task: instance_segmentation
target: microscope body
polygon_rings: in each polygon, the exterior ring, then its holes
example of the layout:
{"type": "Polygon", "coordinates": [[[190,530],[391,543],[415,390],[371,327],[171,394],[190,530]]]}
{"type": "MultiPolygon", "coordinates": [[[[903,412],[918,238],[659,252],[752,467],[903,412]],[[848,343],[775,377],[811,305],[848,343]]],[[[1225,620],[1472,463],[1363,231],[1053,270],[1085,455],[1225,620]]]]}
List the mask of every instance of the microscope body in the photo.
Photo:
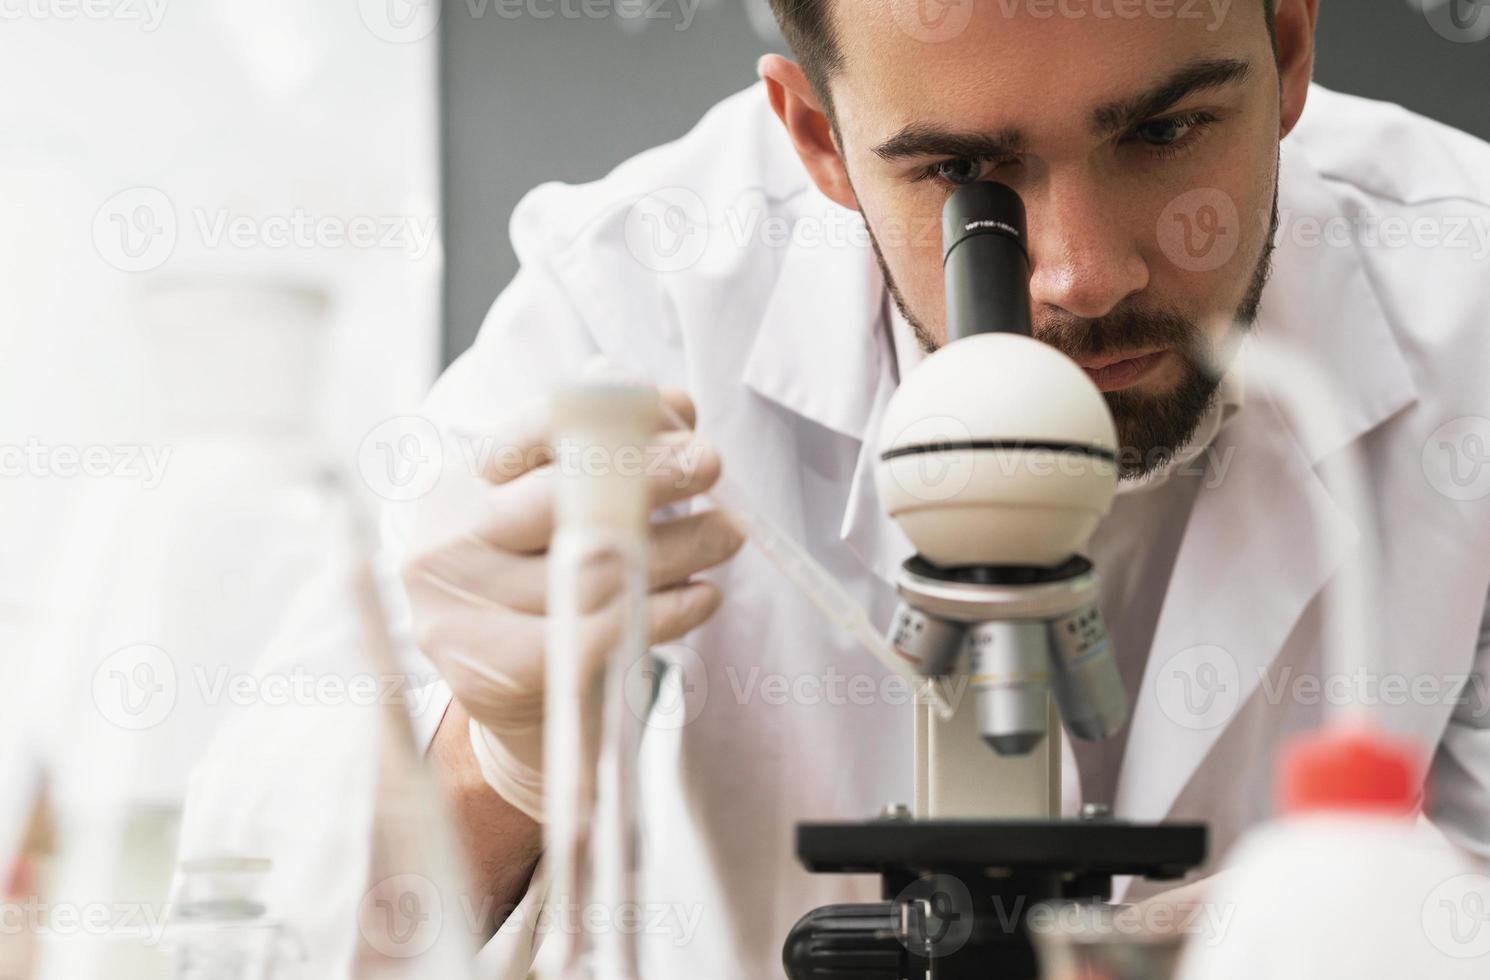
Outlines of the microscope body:
{"type": "Polygon", "coordinates": [[[1060,352],[1031,338],[1024,206],[1012,188],[983,182],[960,189],[946,204],[943,229],[949,342],[904,379],[883,416],[877,486],[882,502],[919,550],[898,575],[899,604],[890,639],[924,676],[951,678],[954,695],[971,695],[973,719],[929,719],[917,728],[918,815],[1053,817],[1058,812],[1059,726],[1050,719],[1052,697],[1072,735],[1086,739],[1107,739],[1127,723],[1127,700],[1100,613],[1097,572],[1078,553],[1110,508],[1117,482],[1117,433],[1107,404],[1087,373],[1060,352]]]}
{"type": "Polygon", "coordinates": [[[796,924],[782,954],[791,980],[1036,979],[1039,973],[1025,918],[1041,902],[1106,900],[1114,874],[1176,879],[1205,859],[1206,833],[1203,825],[1130,825],[1094,808],[1079,820],[1060,820],[1060,730],[1082,739],[1109,738],[1127,724],[1128,703],[1100,611],[1098,573],[1079,552],[1108,511],[1117,482],[1117,436],[1106,402],[1084,370],[1031,334],[1024,205],[1012,188],[986,182],[966,185],[950,197],[943,214],[949,342],[904,379],[883,416],[877,486],[881,499],[919,551],[900,570],[891,643],[924,676],[937,679],[953,708],[950,718],[918,704],[914,721],[915,807],[891,807],[878,821],[798,825],[797,856],[813,872],[880,874],[884,902],[819,908],[796,924]]]}
{"type": "Polygon", "coordinates": [[[891,629],[891,643],[928,676],[939,677],[954,712],[945,718],[928,706],[918,704],[913,735],[915,771],[914,815],[928,819],[1049,818],[1059,814],[1061,786],[1061,725],[1086,740],[1112,736],[1127,719],[1127,704],[1098,606],[1099,582],[1090,562],[1077,556],[1053,568],[997,567],[940,568],[917,556],[904,564],[897,583],[902,600],[891,629]]]}

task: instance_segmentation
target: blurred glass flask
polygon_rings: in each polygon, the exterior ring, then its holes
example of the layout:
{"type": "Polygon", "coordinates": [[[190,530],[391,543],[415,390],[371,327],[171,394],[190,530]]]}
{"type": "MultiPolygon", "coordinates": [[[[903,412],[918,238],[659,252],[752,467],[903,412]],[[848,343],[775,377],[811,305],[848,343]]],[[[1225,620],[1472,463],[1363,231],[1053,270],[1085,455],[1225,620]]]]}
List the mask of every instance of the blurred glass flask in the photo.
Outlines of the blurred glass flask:
{"type": "Polygon", "coordinates": [[[82,610],[47,636],[37,660],[56,666],[54,685],[39,698],[38,726],[49,731],[46,769],[55,777],[58,849],[52,873],[42,887],[54,916],[40,943],[37,977],[47,980],[283,980],[297,976],[391,978],[469,976],[472,952],[469,930],[436,927],[412,937],[379,910],[407,907],[409,889],[444,900],[452,922],[465,889],[450,828],[414,740],[404,697],[411,684],[396,664],[360,500],[313,424],[325,299],[317,290],[277,284],[168,283],[147,289],[139,302],[144,393],[157,404],[146,441],[170,449],[169,466],[156,487],[103,485],[70,531],[55,593],[82,610]],[[246,702],[226,683],[300,673],[315,679],[380,681],[372,700],[339,699],[332,726],[318,684],[312,704],[274,703],[265,687],[248,684],[246,702]],[[217,772],[185,816],[196,829],[188,860],[176,867],[187,771],[201,762],[210,740],[217,772]],[[312,751],[289,757],[269,730],[300,730],[312,751]],[[313,604],[313,629],[295,628],[313,604]],[[58,928],[59,909],[78,925],[58,928]]]}
{"type": "Polygon", "coordinates": [[[558,948],[539,957],[538,974],[545,980],[636,980],[639,971],[636,933],[618,925],[635,912],[639,849],[637,759],[644,720],[630,705],[651,702],[646,695],[628,700],[626,686],[645,674],[628,669],[649,653],[649,510],[645,448],[664,421],[657,389],[625,381],[595,380],[564,389],[555,396],[552,417],[557,478],[556,525],[549,553],[550,595],[545,691],[545,865],[547,869],[547,911],[552,928],[543,941],[558,948]]]}
{"type": "Polygon", "coordinates": [[[108,479],[91,484],[59,546],[47,623],[35,653],[40,684],[33,729],[43,733],[44,767],[55,795],[58,854],[39,886],[50,915],[40,927],[38,977],[70,980],[165,977],[173,968],[162,939],[187,776],[224,713],[187,679],[248,670],[266,645],[308,563],[286,546],[317,460],[308,435],[325,300],[317,290],[279,285],[148,280],[131,302],[142,402],[137,444],[141,458],[159,463],[142,480],[108,479]],[[265,583],[262,589],[229,592],[228,582],[265,583]]]}
{"type": "Polygon", "coordinates": [[[177,892],[171,913],[172,925],[163,940],[172,953],[174,977],[179,980],[277,980],[297,975],[303,953],[294,932],[268,915],[268,908],[261,893],[264,880],[273,872],[272,862],[266,859],[222,858],[183,861],[177,871],[177,892]]]}

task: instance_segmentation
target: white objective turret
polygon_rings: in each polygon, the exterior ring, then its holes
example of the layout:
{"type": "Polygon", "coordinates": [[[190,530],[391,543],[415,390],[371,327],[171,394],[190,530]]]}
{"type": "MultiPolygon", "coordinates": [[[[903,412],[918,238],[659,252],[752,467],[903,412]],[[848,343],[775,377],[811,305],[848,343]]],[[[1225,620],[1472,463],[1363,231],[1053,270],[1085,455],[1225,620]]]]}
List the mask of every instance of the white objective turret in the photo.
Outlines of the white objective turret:
{"type": "Polygon", "coordinates": [[[1083,370],[1059,351],[1029,337],[1011,333],[984,333],[962,338],[931,355],[902,384],[887,408],[880,434],[881,460],[876,476],[880,499],[925,559],[944,567],[975,565],[1057,566],[1082,548],[1110,507],[1116,485],[1116,430],[1103,396],[1083,370]]]}

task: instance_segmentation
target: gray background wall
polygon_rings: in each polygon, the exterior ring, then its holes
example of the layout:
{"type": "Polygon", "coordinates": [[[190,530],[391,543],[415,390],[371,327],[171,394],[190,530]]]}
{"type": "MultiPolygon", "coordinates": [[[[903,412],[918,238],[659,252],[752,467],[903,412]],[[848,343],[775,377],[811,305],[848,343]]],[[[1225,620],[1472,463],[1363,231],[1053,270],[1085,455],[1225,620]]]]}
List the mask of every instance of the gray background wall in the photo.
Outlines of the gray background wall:
{"type": "MultiPolygon", "coordinates": [[[[765,0],[685,0],[696,11],[683,31],[684,0],[644,0],[672,19],[629,19],[616,12],[637,8],[632,0],[532,0],[504,5],[501,0],[446,0],[441,24],[443,53],[441,73],[445,250],[444,348],[447,361],[470,345],[489,305],[517,269],[506,231],[511,210],[525,191],[546,180],[594,180],[634,153],[681,135],[713,102],[752,83],[755,59],[770,46],[758,31],[765,0]],[[553,17],[503,16],[518,9],[555,12],[553,17]],[[561,11],[609,10],[610,16],[561,16],[561,11]]],[[[1490,40],[1456,44],[1435,31],[1418,5],[1441,0],[1322,0],[1317,79],[1333,88],[1397,102],[1490,140],[1490,40]]],[[[1471,13],[1490,0],[1451,0],[1471,13]]]]}

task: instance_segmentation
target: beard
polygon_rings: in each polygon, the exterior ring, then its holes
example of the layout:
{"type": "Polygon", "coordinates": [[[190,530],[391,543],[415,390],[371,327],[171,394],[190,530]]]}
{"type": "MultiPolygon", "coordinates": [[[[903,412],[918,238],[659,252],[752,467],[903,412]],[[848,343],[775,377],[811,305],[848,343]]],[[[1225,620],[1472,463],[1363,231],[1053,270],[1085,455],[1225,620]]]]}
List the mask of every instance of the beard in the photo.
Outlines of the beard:
{"type": "MultiPolygon", "coordinates": [[[[1136,349],[1168,348],[1181,358],[1181,379],[1165,392],[1148,394],[1127,390],[1103,393],[1117,428],[1119,477],[1138,480],[1163,467],[1189,443],[1213,403],[1236,344],[1255,322],[1269,276],[1279,215],[1276,176],[1269,230],[1244,297],[1227,324],[1217,324],[1220,341],[1212,342],[1208,330],[1177,311],[1129,298],[1100,319],[1077,318],[1058,309],[1037,311],[1033,318],[1033,336],[1074,359],[1098,358],[1136,349]]],[[[913,314],[896,284],[866,216],[865,223],[889,293],[925,352],[932,353],[939,346],[923,322],[913,314]]]]}

